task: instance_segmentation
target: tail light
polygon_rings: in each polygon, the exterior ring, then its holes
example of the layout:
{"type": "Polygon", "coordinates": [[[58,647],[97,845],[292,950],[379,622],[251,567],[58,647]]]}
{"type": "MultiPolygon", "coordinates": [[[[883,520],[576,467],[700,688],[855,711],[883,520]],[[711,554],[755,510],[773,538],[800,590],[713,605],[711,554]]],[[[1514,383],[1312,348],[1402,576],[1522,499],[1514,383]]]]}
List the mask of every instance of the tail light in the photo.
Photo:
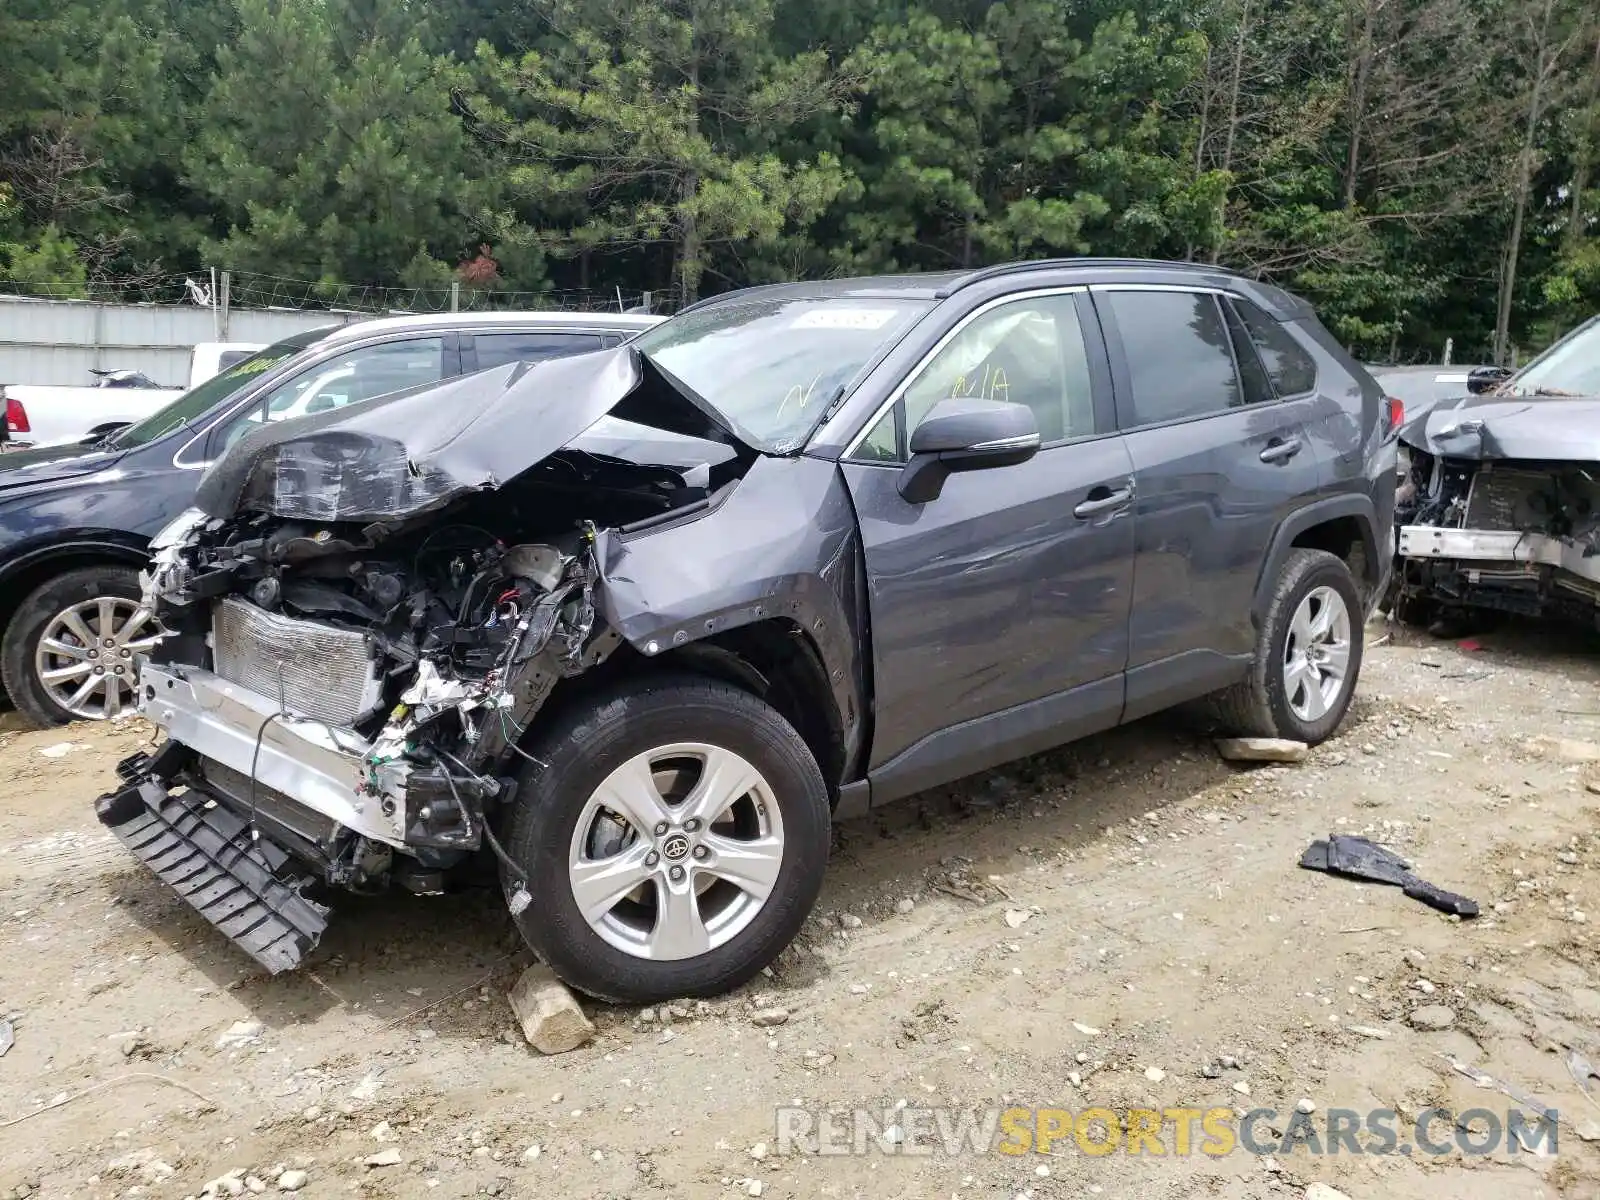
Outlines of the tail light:
{"type": "Polygon", "coordinates": [[[1389,395],[1386,399],[1386,435],[1395,435],[1404,422],[1404,405],[1402,399],[1389,395]]]}
{"type": "Polygon", "coordinates": [[[26,410],[22,403],[17,399],[7,397],[5,401],[5,411],[6,429],[8,433],[15,434],[20,433],[25,434],[31,432],[31,427],[26,410]]]}

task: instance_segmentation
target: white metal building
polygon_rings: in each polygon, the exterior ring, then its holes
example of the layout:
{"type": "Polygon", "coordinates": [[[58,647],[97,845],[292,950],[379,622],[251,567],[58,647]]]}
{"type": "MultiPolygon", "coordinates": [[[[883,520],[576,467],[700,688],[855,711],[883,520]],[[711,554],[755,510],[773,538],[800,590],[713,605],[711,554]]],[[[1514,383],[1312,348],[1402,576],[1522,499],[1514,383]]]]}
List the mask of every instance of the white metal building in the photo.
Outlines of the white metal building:
{"type": "Polygon", "coordinates": [[[216,341],[269,344],[285,336],[308,329],[365,319],[372,314],[318,310],[217,310],[202,306],[121,304],[0,296],[0,384],[65,385],[87,386],[93,383],[91,368],[140,370],[161,386],[186,387],[189,381],[190,349],[195,343],[216,341]]]}

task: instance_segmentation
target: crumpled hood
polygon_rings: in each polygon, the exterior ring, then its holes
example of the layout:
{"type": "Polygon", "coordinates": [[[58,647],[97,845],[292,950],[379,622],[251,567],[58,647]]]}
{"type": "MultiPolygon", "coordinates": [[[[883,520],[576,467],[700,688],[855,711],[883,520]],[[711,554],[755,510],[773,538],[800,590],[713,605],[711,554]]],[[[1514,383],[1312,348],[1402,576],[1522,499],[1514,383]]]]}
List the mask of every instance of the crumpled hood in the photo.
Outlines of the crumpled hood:
{"type": "Polygon", "coordinates": [[[263,512],[289,519],[372,523],[400,521],[441,506],[472,492],[499,487],[556,453],[608,414],[674,433],[740,445],[733,432],[689,391],[628,346],[533,364],[512,364],[266,427],[247,435],[202,476],[195,505],[211,518],[230,518],[241,512],[263,512]]]}
{"type": "Polygon", "coordinates": [[[102,471],[112,466],[122,457],[123,451],[93,448],[83,443],[0,453],[0,491],[76,479],[102,471]]]}
{"type": "Polygon", "coordinates": [[[1600,398],[1530,397],[1488,394],[1445,401],[1407,422],[1400,435],[1402,442],[1437,456],[1479,460],[1500,459],[1584,461],[1600,462],[1600,398]]]}

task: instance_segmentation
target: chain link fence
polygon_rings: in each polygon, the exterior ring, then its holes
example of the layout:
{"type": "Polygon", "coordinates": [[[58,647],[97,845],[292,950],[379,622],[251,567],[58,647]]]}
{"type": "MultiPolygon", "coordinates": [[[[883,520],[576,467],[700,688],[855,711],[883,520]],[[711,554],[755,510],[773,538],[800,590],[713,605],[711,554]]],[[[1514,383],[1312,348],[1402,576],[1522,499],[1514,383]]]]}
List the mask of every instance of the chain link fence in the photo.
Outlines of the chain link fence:
{"type": "Polygon", "coordinates": [[[101,302],[210,307],[218,303],[232,309],[289,309],[385,314],[500,311],[566,311],[589,312],[659,311],[666,296],[646,291],[620,288],[517,290],[471,287],[460,283],[445,287],[414,288],[332,283],[246,272],[208,273],[197,276],[184,274],[72,284],[56,284],[0,279],[0,294],[46,300],[84,300],[101,302]]]}

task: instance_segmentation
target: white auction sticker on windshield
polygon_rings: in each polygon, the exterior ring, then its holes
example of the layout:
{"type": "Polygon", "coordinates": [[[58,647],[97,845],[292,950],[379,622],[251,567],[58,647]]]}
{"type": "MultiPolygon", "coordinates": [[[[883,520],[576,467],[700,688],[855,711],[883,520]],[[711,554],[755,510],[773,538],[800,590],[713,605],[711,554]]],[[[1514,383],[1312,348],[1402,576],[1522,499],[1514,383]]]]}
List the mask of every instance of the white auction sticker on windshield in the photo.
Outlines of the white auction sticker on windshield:
{"type": "Polygon", "coordinates": [[[793,323],[792,327],[798,329],[831,329],[876,330],[887,324],[895,315],[895,310],[876,308],[843,308],[829,306],[812,308],[801,314],[793,323]]]}

